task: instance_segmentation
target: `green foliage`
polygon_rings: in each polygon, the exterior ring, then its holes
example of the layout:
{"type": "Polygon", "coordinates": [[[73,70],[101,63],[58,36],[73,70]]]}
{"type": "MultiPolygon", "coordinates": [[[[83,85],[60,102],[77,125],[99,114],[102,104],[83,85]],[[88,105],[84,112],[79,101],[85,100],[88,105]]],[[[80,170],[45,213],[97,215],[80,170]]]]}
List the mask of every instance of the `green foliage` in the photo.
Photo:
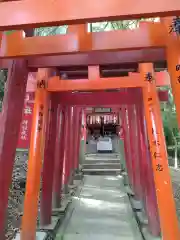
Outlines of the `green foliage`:
{"type": "Polygon", "coordinates": [[[3,99],[4,97],[4,93],[5,83],[7,79],[7,70],[1,69],[0,72],[0,110],[1,112],[3,99]]]}
{"type": "Polygon", "coordinates": [[[38,36],[48,36],[62,34],[66,34],[67,28],[67,26],[61,26],[57,27],[44,27],[35,29],[35,35],[38,36]]]}

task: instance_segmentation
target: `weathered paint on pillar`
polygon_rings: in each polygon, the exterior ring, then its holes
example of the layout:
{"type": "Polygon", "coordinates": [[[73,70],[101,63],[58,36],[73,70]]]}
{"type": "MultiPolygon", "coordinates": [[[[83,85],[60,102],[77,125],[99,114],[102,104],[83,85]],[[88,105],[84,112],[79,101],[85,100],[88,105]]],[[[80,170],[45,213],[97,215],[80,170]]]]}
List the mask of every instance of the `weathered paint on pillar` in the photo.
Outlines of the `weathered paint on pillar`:
{"type": "Polygon", "coordinates": [[[63,170],[63,165],[64,149],[64,145],[65,123],[65,118],[64,107],[59,106],[59,117],[57,135],[56,139],[55,154],[55,167],[54,171],[53,190],[53,207],[55,208],[59,208],[61,205],[61,196],[62,188],[63,170]]]}
{"type": "Polygon", "coordinates": [[[147,174],[149,173],[147,169],[148,167],[149,156],[148,151],[148,147],[146,144],[147,140],[146,142],[144,131],[144,123],[143,112],[143,108],[140,104],[136,106],[137,116],[137,120],[138,136],[139,140],[138,138],[139,145],[138,143],[139,158],[140,166],[139,171],[141,178],[141,185],[143,193],[142,200],[145,208],[146,210],[146,202],[147,194],[148,194],[146,190],[147,190],[147,174]]]}
{"type": "Polygon", "coordinates": [[[35,101],[34,105],[32,125],[30,146],[29,155],[28,168],[27,177],[26,190],[24,204],[24,212],[22,220],[21,240],[35,240],[36,230],[36,225],[38,210],[38,203],[40,187],[41,172],[42,166],[45,141],[45,132],[49,101],[48,93],[46,89],[49,76],[51,75],[51,71],[47,69],[39,69],[37,75],[37,89],[35,95],[35,101]]]}
{"type": "Polygon", "coordinates": [[[148,136],[150,148],[152,164],[156,192],[160,223],[162,236],[163,240],[167,240],[171,239],[176,240],[180,239],[178,223],[174,200],[170,174],[168,166],[168,160],[167,156],[166,145],[163,130],[163,126],[161,116],[160,106],[157,94],[156,87],[154,79],[153,64],[149,63],[144,64],[140,64],[139,67],[142,77],[142,81],[144,81],[145,85],[143,88],[143,96],[148,136]]]}
{"type": "Polygon", "coordinates": [[[75,168],[78,173],[79,170],[79,163],[80,149],[80,145],[82,134],[82,109],[79,109],[78,114],[77,130],[77,138],[76,153],[75,164],[75,168]]]}
{"type": "Polygon", "coordinates": [[[79,154],[78,156],[80,146],[81,130],[82,130],[81,126],[82,122],[80,115],[80,108],[77,108],[76,124],[76,130],[75,143],[76,141],[75,148],[75,170],[78,171],[79,167],[79,154]]]}
{"type": "Polygon", "coordinates": [[[12,62],[10,67],[8,70],[8,75],[3,104],[1,115],[0,140],[0,239],[5,239],[5,234],[4,229],[5,231],[6,212],[8,203],[8,199],[9,187],[11,183],[12,173],[18,139],[23,108],[26,90],[26,85],[28,76],[28,72],[26,64],[26,61],[22,60],[16,60],[12,62]]]}
{"type": "Polygon", "coordinates": [[[136,152],[137,148],[136,144],[135,144],[137,140],[135,134],[136,129],[135,118],[134,109],[134,105],[132,106],[128,106],[127,109],[128,120],[129,136],[130,147],[129,151],[131,152],[131,159],[130,157],[132,171],[132,175],[133,181],[132,185],[134,193],[135,193],[135,197],[139,199],[140,198],[139,187],[139,174],[138,163],[138,159],[136,156],[136,152]]]}
{"type": "Polygon", "coordinates": [[[68,153],[69,169],[69,178],[68,183],[72,185],[73,184],[74,170],[74,156],[73,152],[74,148],[74,126],[75,128],[74,123],[74,107],[71,107],[71,109],[69,117],[70,117],[69,122],[69,128],[68,126],[69,131],[68,142],[69,140],[68,149],[68,153]]]}
{"type": "Polygon", "coordinates": [[[42,186],[40,204],[40,222],[42,226],[47,225],[51,223],[52,207],[52,200],[53,178],[54,174],[55,156],[55,150],[57,130],[58,128],[57,124],[59,119],[58,112],[58,102],[55,94],[51,92],[50,96],[50,100],[49,113],[48,112],[49,118],[48,125],[50,125],[46,127],[45,147],[44,154],[44,158],[42,176],[42,186]]]}
{"type": "Polygon", "coordinates": [[[86,136],[87,132],[86,125],[86,113],[84,109],[82,111],[82,118],[81,122],[82,120],[81,126],[82,124],[82,131],[80,143],[79,158],[79,164],[81,165],[83,164],[85,160],[86,144],[86,136]]]}
{"type": "Polygon", "coordinates": [[[73,173],[74,175],[74,171],[76,170],[76,164],[77,158],[76,154],[77,150],[76,150],[78,142],[77,144],[77,141],[78,131],[79,111],[77,107],[74,107],[73,122],[73,127],[72,132],[73,132],[72,136],[73,140],[72,138],[73,148],[72,154],[73,166],[73,173]]]}
{"type": "Polygon", "coordinates": [[[121,170],[127,172],[126,162],[125,157],[125,147],[124,140],[125,142],[124,129],[123,124],[125,116],[124,117],[125,112],[120,108],[119,113],[119,124],[120,126],[118,130],[118,134],[119,140],[118,138],[119,144],[119,150],[120,158],[121,170]]]}
{"type": "Polygon", "coordinates": [[[143,108],[143,106],[139,105],[137,107],[136,105],[137,114],[139,138],[139,148],[141,166],[139,170],[141,177],[141,184],[143,193],[142,198],[143,203],[144,207],[148,220],[148,228],[152,235],[155,236],[159,236],[161,229],[160,231],[159,217],[158,213],[156,196],[154,182],[153,174],[152,169],[151,158],[148,146],[148,141],[145,127],[145,118],[143,108]]]}
{"type": "Polygon", "coordinates": [[[129,121],[127,111],[127,106],[123,106],[122,108],[121,106],[122,115],[123,117],[122,122],[124,133],[124,144],[126,160],[126,164],[128,176],[130,186],[132,187],[133,185],[133,181],[132,166],[130,146],[130,142],[129,125],[129,121]]]}
{"type": "Polygon", "coordinates": [[[133,161],[134,159],[135,178],[136,187],[137,195],[137,199],[138,197],[141,201],[142,199],[143,193],[142,189],[141,180],[141,176],[140,171],[141,165],[139,149],[139,140],[140,142],[138,127],[138,119],[136,105],[133,105],[132,108],[132,127],[134,143],[133,145],[134,151],[134,156],[133,161]]]}
{"type": "Polygon", "coordinates": [[[71,107],[66,107],[65,112],[65,131],[64,142],[65,140],[64,147],[64,163],[63,172],[64,178],[63,176],[64,182],[63,180],[64,188],[64,192],[67,193],[68,193],[69,189],[68,191],[68,186],[70,173],[70,169],[69,152],[69,125],[71,113],[71,107]]]}

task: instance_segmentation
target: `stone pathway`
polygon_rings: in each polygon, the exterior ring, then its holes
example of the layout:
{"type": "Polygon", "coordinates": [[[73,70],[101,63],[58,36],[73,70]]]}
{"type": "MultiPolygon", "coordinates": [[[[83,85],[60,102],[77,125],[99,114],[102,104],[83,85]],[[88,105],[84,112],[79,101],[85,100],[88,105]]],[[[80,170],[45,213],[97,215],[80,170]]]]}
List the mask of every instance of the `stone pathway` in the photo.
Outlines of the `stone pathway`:
{"type": "Polygon", "coordinates": [[[122,181],[122,178],[113,176],[85,176],[84,183],[82,187],[80,195],[75,200],[75,205],[73,213],[66,228],[62,238],[62,232],[57,235],[56,239],[58,240],[62,239],[66,240],[91,240],[102,240],[120,240],[118,239],[126,240],[142,240],[138,227],[133,215],[127,194],[125,193],[124,188],[122,181]]]}

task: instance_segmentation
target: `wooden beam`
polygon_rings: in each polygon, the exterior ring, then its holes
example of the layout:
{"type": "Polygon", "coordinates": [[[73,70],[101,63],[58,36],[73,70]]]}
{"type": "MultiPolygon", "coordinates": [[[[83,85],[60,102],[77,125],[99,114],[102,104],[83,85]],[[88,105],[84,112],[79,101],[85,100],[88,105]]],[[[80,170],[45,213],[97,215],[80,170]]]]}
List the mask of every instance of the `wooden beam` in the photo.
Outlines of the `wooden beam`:
{"type": "MultiPolygon", "coordinates": [[[[72,106],[99,106],[110,105],[119,106],[123,104],[133,104],[138,103],[143,100],[142,99],[140,95],[135,91],[131,92],[133,93],[128,93],[122,90],[119,92],[103,92],[83,93],[59,93],[59,101],[62,105],[64,104],[72,106]]],[[[168,91],[158,91],[159,100],[162,101],[168,101],[168,94],[167,96],[168,91]]]]}
{"type": "MultiPolygon", "coordinates": [[[[166,59],[165,53],[165,49],[160,48],[162,49],[149,49],[139,50],[127,51],[105,52],[95,52],[76,54],[62,55],[54,56],[36,57],[30,58],[27,60],[28,66],[31,70],[32,69],[36,70],[37,68],[56,67],[64,67],[69,66],[67,67],[76,66],[101,65],[114,64],[119,64],[138,63],[147,61],[148,62],[164,62],[166,59]]],[[[0,59],[0,68],[7,68],[9,67],[11,63],[11,59],[0,59]]]]}
{"type": "Polygon", "coordinates": [[[160,48],[166,46],[166,37],[167,33],[164,25],[160,23],[145,23],[140,27],[136,29],[132,30],[124,30],[105,32],[100,32],[88,33],[81,36],[81,34],[73,32],[68,34],[63,35],[47,36],[45,37],[39,36],[28,38],[24,37],[23,31],[14,32],[10,35],[4,34],[2,38],[2,42],[0,52],[0,58],[9,58],[31,56],[46,56],[50,55],[71,54],[87,52],[105,51],[130,50],[134,50],[152,48],[160,48]]]}
{"type": "Polygon", "coordinates": [[[0,30],[23,29],[26,27],[32,28],[34,27],[51,26],[69,24],[75,24],[108,20],[116,20],[144,18],[155,17],[172,16],[176,15],[177,17],[180,13],[180,0],[166,0],[166,4],[163,0],[151,0],[150,2],[139,0],[135,2],[132,0],[125,1],[127,0],[104,0],[103,3],[99,1],[93,0],[73,0],[75,1],[70,0],[62,1],[64,0],[54,1],[50,0],[46,1],[40,0],[38,1],[25,0],[21,1],[7,2],[0,3],[0,30]]]}
{"type": "MultiPolygon", "coordinates": [[[[55,56],[37,57],[28,59],[28,64],[29,68],[55,67],[60,66],[58,67],[69,66],[81,66],[109,64],[136,63],[148,61],[149,62],[154,62],[165,61],[166,58],[164,49],[146,49],[142,50],[125,51],[109,52],[95,52],[76,54],[63,55],[55,56]]],[[[9,61],[5,59],[2,61],[5,67],[5,61],[9,61]]],[[[0,63],[1,65],[1,61],[0,59],[0,63]]]]}
{"type": "Polygon", "coordinates": [[[121,90],[120,92],[103,92],[83,93],[60,93],[59,96],[59,102],[62,102],[60,103],[70,105],[91,106],[95,106],[112,105],[131,104],[132,104],[137,101],[137,102],[140,101],[140,97],[135,98],[137,94],[131,95],[131,96],[124,91],[121,90]]]}
{"type": "Polygon", "coordinates": [[[48,91],[56,92],[71,91],[82,91],[101,90],[113,89],[126,88],[130,88],[143,87],[143,84],[139,75],[135,76],[128,77],[108,78],[101,78],[94,80],[81,79],[79,80],[62,80],[58,77],[53,77],[49,79],[48,86],[48,91]]]}
{"type": "MultiPolygon", "coordinates": [[[[48,84],[47,90],[50,91],[54,92],[75,91],[88,91],[113,89],[128,88],[134,88],[143,87],[143,83],[141,80],[141,75],[137,73],[130,73],[130,76],[126,77],[101,78],[101,77],[93,79],[88,79],[66,80],[62,80],[57,76],[55,76],[49,79],[48,84]]],[[[164,75],[164,78],[167,78],[164,82],[168,82],[169,78],[167,77],[169,73],[165,72],[165,74],[156,74],[158,78],[158,75],[162,75],[161,78],[164,75]]],[[[163,83],[164,87],[166,85],[163,83]]],[[[159,86],[161,86],[160,83],[159,86]]]]}

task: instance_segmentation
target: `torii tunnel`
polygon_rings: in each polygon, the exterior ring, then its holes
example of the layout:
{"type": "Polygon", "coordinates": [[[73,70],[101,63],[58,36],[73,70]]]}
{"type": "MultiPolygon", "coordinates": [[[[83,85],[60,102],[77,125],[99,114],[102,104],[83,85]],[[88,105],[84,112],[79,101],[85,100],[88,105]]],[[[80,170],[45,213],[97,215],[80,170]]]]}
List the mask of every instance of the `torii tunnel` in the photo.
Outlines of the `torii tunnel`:
{"type": "MultiPolygon", "coordinates": [[[[100,4],[98,0],[52,1],[48,0],[44,1],[22,0],[24,1],[0,1],[0,67],[8,69],[8,77],[1,116],[0,153],[0,240],[5,240],[5,226],[9,187],[11,183],[13,167],[22,116],[28,76],[29,72],[35,72],[35,93],[28,161],[28,166],[22,223],[18,239],[25,240],[35,240],[37,231],[37,217],[39,213],[41,226],[46,226],[52,223],[53,209],[62,207],[63,197],[68,195],[71,187],[77,175],[83,175],[80,167],[85,161],[87,129],[89,124],[87,116],[94,114],[87,108],[111,108],[117,117],[115,122],[119,127],[116,132],[119,140],[123,141],[124,160],[120,158],[121,175],[126,176],[128,185],[132,192],[134,199],[142,204],[144,213],[148,220],[147,226],[151,236],[158,237],[164,240],[180,240],[180,233],[168,163],[168,159],[161,115],[160,101],[168,101],[167,91],[162,91],[160,87],[171,85],[176,107],[178,124],[180,128],[180,61],[179,18],[173,17],[180,15],[180,0],[162,0],[146,2],[139,0],[105,0],[100,4]],[[130,30],[123,30],[100,32],[87,32],[87,23],[102,21],[110,21],[132,19],[137,19],[141,18],[160,17],[160,22],[141,22],[138,28],[130,30]],[[67,34],[51,36],[33,36],[33,28],[55,26],[68,25],[67,34]],[[8,30],[15,30],[7,35],[8,30]]],[[[120,233],[118,239],[124,239],[120,233]]],[[[114,227],[108,225],[109,230],[114,227]]],[[[64,214],[68,214],[68,209],[64,214]]]]}

